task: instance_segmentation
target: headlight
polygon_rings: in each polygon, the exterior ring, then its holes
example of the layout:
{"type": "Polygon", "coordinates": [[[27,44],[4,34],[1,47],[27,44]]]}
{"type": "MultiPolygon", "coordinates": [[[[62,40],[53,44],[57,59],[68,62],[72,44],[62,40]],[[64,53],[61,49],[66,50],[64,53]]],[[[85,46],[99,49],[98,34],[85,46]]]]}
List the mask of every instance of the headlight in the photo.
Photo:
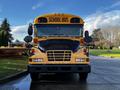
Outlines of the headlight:
{"type": "Polygon", "coordinates": [[[77,58],[76,61],[77,62],[84,62],[85,60],[81,58],[77,58]]]}
{"type": "Polygon", "coordinates": [[[44,60],[39,58],[37,59],[32,59],[33,62],[42,62],[44,60]]]}

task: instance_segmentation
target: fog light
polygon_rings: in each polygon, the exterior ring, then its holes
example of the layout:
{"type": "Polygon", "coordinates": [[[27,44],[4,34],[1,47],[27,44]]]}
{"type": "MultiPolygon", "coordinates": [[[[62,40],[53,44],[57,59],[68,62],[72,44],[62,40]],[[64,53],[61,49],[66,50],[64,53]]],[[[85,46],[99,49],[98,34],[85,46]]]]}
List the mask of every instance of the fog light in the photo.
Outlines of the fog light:
{"type": "Polygon", "coordinates": [[[42,62],[44,60],[42,59],[38,58],[40,59],[32,59],[33,62],[42,62]]]}
{"type": "Polygon", "coordinates": [[[84,62],[85,60],[81,58],[77,58],[76,61],[77,62],[84,62]]]}

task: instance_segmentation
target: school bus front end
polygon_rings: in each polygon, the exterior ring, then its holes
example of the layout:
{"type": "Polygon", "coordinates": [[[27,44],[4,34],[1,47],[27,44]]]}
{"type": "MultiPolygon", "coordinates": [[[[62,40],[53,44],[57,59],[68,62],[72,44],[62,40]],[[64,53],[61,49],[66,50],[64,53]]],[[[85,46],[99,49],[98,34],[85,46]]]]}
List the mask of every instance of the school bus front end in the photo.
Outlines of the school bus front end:
{"type": "Polygon", "coordinates": [[[39,49],[35,48],[32,49],[34,54],[34,55],[29,58],[29,71],[32,72],[48,73],[53,73],[72,72],[76,73],[74,72],[78,73],[77,72],[79,73],[82,72],[80,73],[85,72],[90,72],[89,59],[86,55],[87,52],[84,51],[88,49],[88,48],[83,46],[82,48],[82,46],[78,48],[80,49],[75,51],[71,50],[63,49],[61,50],[53,48],[56,50],[51,49],[53,50],[40,51],[39,49]]]}
{"type": "Polygon", "coordinates": [[[29,56],[29,61],[28,70],[32,79],[37,79],[40,73],[79,73],[80,77],[80,79],[82,79],[86,80],[87,76],[91,69],[89,63],[89,57],[88,55],[89,49],[88,47],[84,45],[83,31],[83,27],[84,23],[81,18],[80,18],[76,16],[65,14],[49,14],[51,15],[47,15],[41,16],[35,19],[34,26],[34,46],[31,50],[30,52],[32,53],[30,57],[29,56]],[[54,19],[53,17],[54,15],[54,19]]]}

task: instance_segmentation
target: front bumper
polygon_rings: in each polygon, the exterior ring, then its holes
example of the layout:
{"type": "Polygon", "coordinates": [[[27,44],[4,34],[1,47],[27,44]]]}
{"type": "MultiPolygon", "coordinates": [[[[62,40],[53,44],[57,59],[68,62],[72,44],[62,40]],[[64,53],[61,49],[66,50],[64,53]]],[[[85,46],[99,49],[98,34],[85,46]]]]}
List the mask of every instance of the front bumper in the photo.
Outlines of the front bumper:
{"type": "Polygon", "coordinates": [[[30,65],[32,64],[28,65],[28,72],[33,73],[33,72],[46,73],[79,73],[84,72],[88,73],[91,72],[91,66],[86,64],[85,65],[83,64],[71,64],[73,65],[69,64],[63,64],[65,65],[61,64],[63,65],[57,64],[59,65],[55,64],[48,64],[42,65],[43,64],[34,65],[30,65]]]}

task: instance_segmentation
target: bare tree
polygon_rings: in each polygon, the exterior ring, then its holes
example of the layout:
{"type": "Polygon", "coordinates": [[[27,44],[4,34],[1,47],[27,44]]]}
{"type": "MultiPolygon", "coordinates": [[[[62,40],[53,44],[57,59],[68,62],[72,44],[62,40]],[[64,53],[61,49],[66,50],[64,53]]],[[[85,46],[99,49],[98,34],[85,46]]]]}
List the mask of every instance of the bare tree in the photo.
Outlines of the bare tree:
{"type": "Polygon", "coordinates": [[[110,27],[108,28],[109,27],[102,29],[102,33],[104,38],[106,42],[107,44],[108,42],[108,45],[110,48],[114,46],[118,47],[120,44],[120,29],[117,27],[110,27]]]}
{"type": "Polygon", "coordinates": [[[97,46],[98,47],[99,45],[100,48],[104,48],[103,47],[104,38],[100,28],[98,29],[96,29],[94,30],[92,35],[91,36],[93,39],[95,46],[97,46]]]}

